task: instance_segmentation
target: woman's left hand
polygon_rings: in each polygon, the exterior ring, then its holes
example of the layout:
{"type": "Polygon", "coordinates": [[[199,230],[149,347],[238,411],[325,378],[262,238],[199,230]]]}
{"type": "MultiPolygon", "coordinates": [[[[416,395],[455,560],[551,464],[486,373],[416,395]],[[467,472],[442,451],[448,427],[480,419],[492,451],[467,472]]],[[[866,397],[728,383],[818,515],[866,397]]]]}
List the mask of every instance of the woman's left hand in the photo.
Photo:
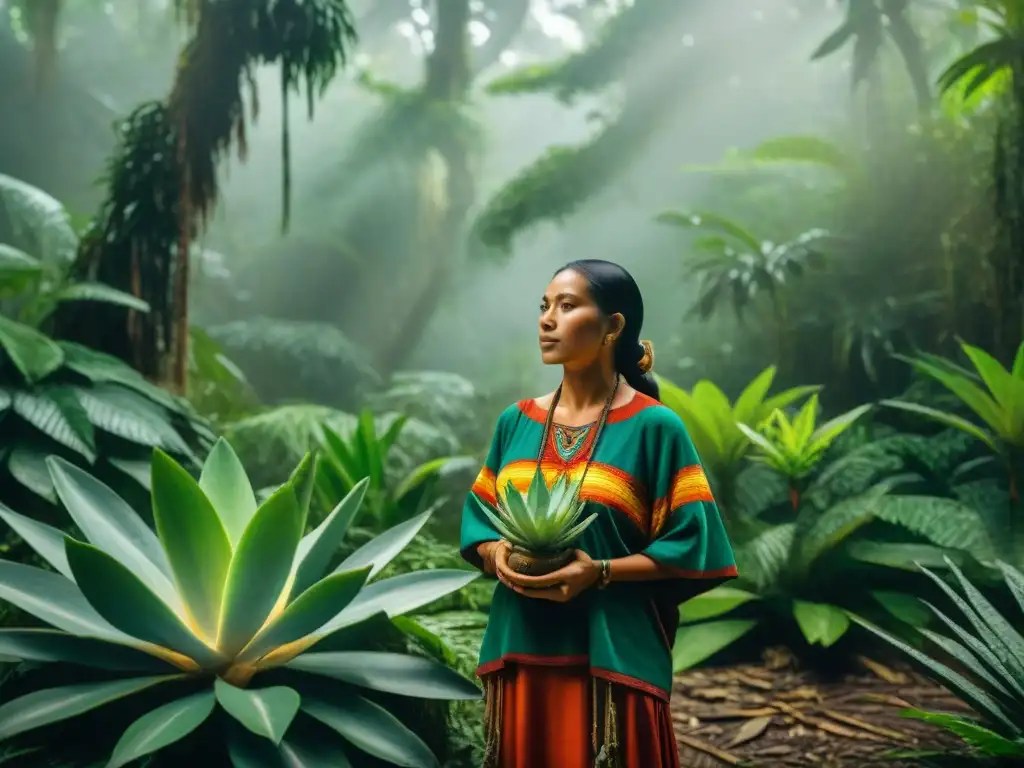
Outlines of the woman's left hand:
{"type": "Polygon", "coordinates": [[[575,560],[560,569],[544,576],[526,576],[508,569],[506,563],[498,563],[502,582],[518,594],[531,598],[544,599],[557,602],[567,602],[596,584],[600,578],[600,566],[581,550],[575,550],[575,560]]]}

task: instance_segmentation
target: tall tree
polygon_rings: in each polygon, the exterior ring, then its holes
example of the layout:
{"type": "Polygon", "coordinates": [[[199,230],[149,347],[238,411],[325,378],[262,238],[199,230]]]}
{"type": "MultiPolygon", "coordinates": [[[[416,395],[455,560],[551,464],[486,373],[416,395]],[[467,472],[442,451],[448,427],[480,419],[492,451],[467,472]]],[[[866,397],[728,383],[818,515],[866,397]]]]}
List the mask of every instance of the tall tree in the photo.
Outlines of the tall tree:
{"type": "MultiPolygon", "coordinates": [[[[176,11],[191,35],[184,48],[171,92],[165,100],[142,104],[120,126],[120,146],[108,168],[108,197],[83,241],[73,270],[78,278],[102,281],[140,297],[152,308],[148,314],[83,304],[58,316],[57,334],[103,349],[135,365],[146,377],[185,389],[188,353],[188,285],[193,242],[206,226],[219,198],[218,166],[233,148],[245,160],[247,126],[259,116],[255,68],[272,63],[279,67],[281,94],[305,93],[310,118],[317,98],[345,64],[356,35],[344,0],[182,0],[175,0],[176,11]]],[[[283,226],[288,226],[290,181],[288,114],[285,109],[282,128],[283,182],[283,226]]]]}

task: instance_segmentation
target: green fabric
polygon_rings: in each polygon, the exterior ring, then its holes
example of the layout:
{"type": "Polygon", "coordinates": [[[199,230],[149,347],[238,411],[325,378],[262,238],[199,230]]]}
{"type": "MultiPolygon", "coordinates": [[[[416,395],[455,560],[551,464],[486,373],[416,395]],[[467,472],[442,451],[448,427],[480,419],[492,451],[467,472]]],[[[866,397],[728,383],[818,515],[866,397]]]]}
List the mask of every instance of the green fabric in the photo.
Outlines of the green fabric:
{"type": "MultiPolygon", "coordinates": [[[[587,477],[614,478],[617,471],[627,487],[636,488],[634,509],[644,517],[638,520],[622,511],[623,503],[611,506],[588,500],[586,514],[600,513],[577,545],[595,559],[613,559],[639,553],[686,573],[670,582],[613,583],[603,590],[593,589],[566,604],[522,597],[498,583],[480,656],[481,667],[488,669],[502,658],[557,663],[557,657],[588,660],[592,671],[640,687],[652,687],[664,694],[671,690],[671,642],[676,631],[675,604],[735,576],[734,555],[714,501],[679,501],[680,469],[703,480],[697,454],[681,420],[668,408],[652,401],[646,407],[605,425],[587,477]],[[653,538],[648,527],[659,501],[669,512],[653,538]]],[[[530,407],[524,403],[507,408],[499,418],[487,460],[473,491],[494,493],[494,478],[505,469],[511,477],[527,478],[535,466],[544,424],[524,413],[530,407]]],[[[500,539],[471,493],[463,509],[460,547],[466,560],[480,567],[476,547],[482,542],[500,539]]]]}

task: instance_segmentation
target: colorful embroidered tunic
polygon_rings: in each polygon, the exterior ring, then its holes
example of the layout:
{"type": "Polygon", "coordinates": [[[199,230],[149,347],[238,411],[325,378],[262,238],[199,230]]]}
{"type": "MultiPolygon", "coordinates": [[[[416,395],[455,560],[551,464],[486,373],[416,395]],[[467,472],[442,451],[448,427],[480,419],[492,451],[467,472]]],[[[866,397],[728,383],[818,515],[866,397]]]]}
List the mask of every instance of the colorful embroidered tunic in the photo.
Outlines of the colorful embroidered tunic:
{"type": "MultiPolygon", "coordinates": [[[[552,665],[588,665],[591,676],[628,686],[668,701],[671,685],[671,648],[678,623],[677,604],[737,575],[733,553],[699,459],[683,424],[674,411],[637,392],[629,403],[611,410],[580,492],[589,513],[597,511],[599,516],[587,529],[577,546],[595,559],[614,559],[641,553],[674,570],[677,579],[648,582],[611,583],[605,590],[591,589],[566,604],[520,596],[499,583],[495,591],[477,673],[483,677],[513,662],[552,665]]],[[[526,491],[535,471],[546,412],[530,399],[507,408],[500,416],[487,460],[463,509],[460,550],[468,561],[479,566],[478,544],[501,539],[471,494],[491,504],[510,482],[521,491],[526,491]]],[[[583,470],[596,430],[592,427],[568,428],[554,425],[541,465],[549,485],[559,473],[579,474],[583,470]]]]}

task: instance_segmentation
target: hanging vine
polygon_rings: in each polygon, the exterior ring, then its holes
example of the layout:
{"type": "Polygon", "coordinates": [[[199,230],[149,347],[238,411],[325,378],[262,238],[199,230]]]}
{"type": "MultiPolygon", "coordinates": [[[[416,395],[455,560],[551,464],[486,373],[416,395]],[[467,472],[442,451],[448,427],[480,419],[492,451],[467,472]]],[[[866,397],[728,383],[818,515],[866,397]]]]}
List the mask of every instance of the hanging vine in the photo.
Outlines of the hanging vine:
{"type": "Polygon", "coordinates": [[[317,99],[347,62],[348,50],[357,38],[345,0],[212,0],[175,0],[176,10],[191,36],[183,51],[169,98],[140,106],[120,127],[120,146],[108,168],[108,198],[81,245],[75,272],[131,292],[146,301],[152,309],[147,315],[82,304],[60,318],[59,333],[124,358],[152,379],[168,381],[183,391],[187,374],[189,256],[196,238],[206,227],[219,198],[218,168],[233,148],[243,162],[247,153],[247,128],[259,115],[259,95],[254,77],[257,66],[272,64],[279,66],[282,97],[282,228],[286,230],[290,214],[291,174],[287,95],[304,94],[310,119],[317,99]]]}

